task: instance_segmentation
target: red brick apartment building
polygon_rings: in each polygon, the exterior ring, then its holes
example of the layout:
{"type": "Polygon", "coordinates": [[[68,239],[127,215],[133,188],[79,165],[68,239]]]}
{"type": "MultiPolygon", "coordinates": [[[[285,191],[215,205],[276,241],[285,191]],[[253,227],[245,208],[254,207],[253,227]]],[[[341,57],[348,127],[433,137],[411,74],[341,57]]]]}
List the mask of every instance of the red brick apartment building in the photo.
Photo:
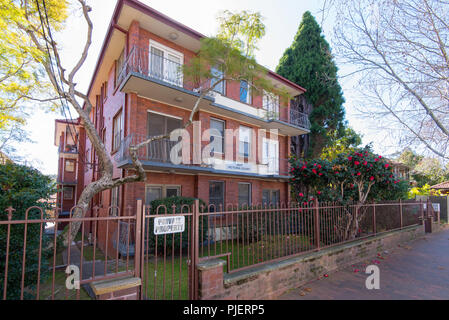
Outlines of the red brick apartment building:
{"type": "MultiPolygon", "coordinates": [[[[169,158],[170,149],[174,144],[168,140],[157,141],[142,149],[139,155],[147,173],[147,182],[128,184],[121,187],[105,191],[95,197],[93,205],[102,204],[104,208],[116,204],[126,215],[128,206],[135,207],[136,199],[143,199],[147,203],[155,199],[179,195],[199,198],[211,204],[285,202],[289,200],[288,161],[291,137],[309,133],[309,117],[295,109],[292,102],[268,103],[266,97],[251,94],[246,83],[227,82],[217,87],[215,93],[203,100],[194,120],[201,122],[201,133],[210,128],[216,128],[219,133],[215,138],[221,142],[221,150],[215,150],[217,155],[227,151],[247,158],[249,154],[256,155],[253,161],[224,160],[214,156],[214,161],[209,165],[188,164],[174,165],[169,158]],[[267,138],[257,139],[259,130],[267,130],[267,138]],[[236,129],[234,136],[224,135],[226,129],[236,129]],[[278,129],[278,135],[270,134],[270,129],[278,129]]],[[[126,150],[130,144],[140,142],[147,137],[169,132],[180,127],[188,118],[198,95],[194,87],[185,82],[179,71],[179,65],[186,63],[200,50],[200,39],[206,37],[135,0],[119,0],[116,7],[87,93],[94,106],[91,116],[105,144],[114,156],[114,176],[118,178],[128,174],[131,162],[126,150]]],[[[58,194],[58,204],[64,213],[74,206],[84,186],[98,178],[97,158],[89,140],[77,121],[56,120],[55,144],[59,146],[59,165],[58,182],[63,191],[58,194]]],[[[292,97],[302,95],[306,90],[271,71],[267,73],[274,85],[286,88],[292,97]]],[[[193,136],[195,131],[191,125],[188,132],[193,136]]],[[[108,215],[105,208],[101,215],[108,215]]],[[[202,141],[203,147],[209,141],[202,141]]]]}

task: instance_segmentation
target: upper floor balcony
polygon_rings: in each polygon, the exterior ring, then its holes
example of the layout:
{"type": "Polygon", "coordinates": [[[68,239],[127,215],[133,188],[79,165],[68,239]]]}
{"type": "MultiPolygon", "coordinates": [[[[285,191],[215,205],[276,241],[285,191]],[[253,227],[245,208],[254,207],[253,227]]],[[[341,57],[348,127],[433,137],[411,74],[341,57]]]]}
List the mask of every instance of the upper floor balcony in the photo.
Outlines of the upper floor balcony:
{"type": "MultiPolygon", "coordinates": [[[[174,142],[167,139],[153,141],[138,151],[138,158],[142,163],[146,170],[154,170],[184,172],[190,172],[233,175],[243,175],[253,177],[264,177],[285,179],[289,177],[290,171],[290,165],[287,159],[280,158],[278,154],[271,154],[258,160],[238,159],[228,160],[223,157],[214,157],[212,153],[209,159],[203,159],[201,164],[195,164],[189,159],[180,164],[174,164],[170,155],[173,148],[178,142],[174,142]]],[[[124,168],[131,167],[132,163],[128,148],[144,141],[148,138],[144,135],[132,134],[121,141],[119,149],[115,157],[119,167],[124,168]]],[[[182,151],[178,154],[182,157],[182,151]]]]}
{"type": "MultiPolygon", "coordinates": [[[[134,92],[142,96],[168,104],[191,110],[199,97],[198,91],[190,84],[185,81],[182,71],[183,54],[165,50],[160,50],[154,47],[146,48],[134,46],[119,68],[120,72],[117,77],[117,82],[122,92],[134,92]]],[[[229,118],[243,121],[267,129],[278,129],[282,135],[293,136],[309,133],[310,125],[308,115],[293,109],[286,110],[281,106],[274,107],[267,105],[258,107],[232,99],[224,94],[213,92],[204,98],[200,104],[200,110],[208,111],[229,118]]]]}

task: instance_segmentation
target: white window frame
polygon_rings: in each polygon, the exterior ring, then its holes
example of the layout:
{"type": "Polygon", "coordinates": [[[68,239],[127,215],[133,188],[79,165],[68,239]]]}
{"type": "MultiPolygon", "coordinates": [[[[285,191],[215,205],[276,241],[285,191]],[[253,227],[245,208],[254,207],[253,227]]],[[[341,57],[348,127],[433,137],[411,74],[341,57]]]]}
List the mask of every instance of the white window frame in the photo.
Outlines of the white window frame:
{"type": "MultiPolygon", "coordinates": [[[[216,87],[212,90],[218,94],[225,95],[226,91],[226,81],[222,81],[221,86],[222,84],[222,91],[216,89],[218,88],[216,87]]],[[[224,72],[220,70],[220,67],[218,66],[214,67],[213,68],[212,66],[211,71],[213,75],[212,69],[214,69],[221,73],[223,79],[224,77],[224,72]]],[[[212,84],[213,79],[217,79],[217,83],[221,79],[214,77],[211,80],[211,87],[213,86],[213,82],[212,84]]]]}
{"type": "Polygon", "coordinates": [[[243,157],[247,158],[251,157],[252,151],[252,128],[247,126],[240,125],[239,128],[239,134],[238,153],[240,157],[243,157]],[[244,150],[241,150],[240,146],[240,142],[247,142],[244,140],[242,140],[242,128],[248,129],[249,131],[249,138],[248,145],[249,143],[248,151],[248,155],[246,156],[245,157],[244,150]]]}
{"type": "MultiPolygon", "coordinates": [[[[223,136],[221,137],[222,141],[222,152],[219,152],[214,150],[214,153],[220,154],[224,154],[225,152],[225,139],[226,133],[225,135],[226,129],[226,121],[220,119],[214,118],[210,118],[210,122],[214,121],[219,122],[221,122],[223,125],[223,136]]],[[[212,130],[211,131],[210,136],[217,137],[217,136],[212,133],[212,130]]],[[[210,125],[210,129],[212,129],[212,128],[211,123],[210,125]]]]}
{"type": "Polygon", "coordinates": [[[267,173],[270,174],[279,174],[279,142],[280,141],[271,139],[263,138],[262,149],[262,163],[263,165],[267,165],[267,173]],[[267,156],[270,155],[272,156],[267,156]]]}
{"type": "Polygon", "coordinates": [[[272,118],[279,119],[280,114],[279,109],[280,111],[280,98],[277,94],[275,97],[273,102],[273,98],[267,91],[263,90],[263,98],[262,107],[267,113],[267,117],[272,118]]]}
{"type": "Polygon", "coordinates": [[[121,141],[123,138],[123,126],[124,128],[123,121],[123,113],[121,109],[113,118],[113,122],[112,143],[112,150],[113,152],[117,151],[120,147],[121,141]],[[119,134],[118,142],[117,140],[116,142],[117,134],[119,134]],[[117,125],[119,125],[120,130],[118,132],[117,125]],[[118,119],[120,121],[115,121],[118,119]]]}
{"type": "MultiPolygon", "coordinates": [[[[151,68],[150,64],[151,62],[150,57],[152,53],[151,49],[152,47],[156,49],[161,50],[163,53],[164,65],[164,71],[166,67],[166,61],[168,61],[169,60],[167,56],[169,54],[176,56],[181,59],[180,60],[180,65],[184,65],[184,54],[153,40],[149,40],[149,53],[148,57],[149,61],[148,62],[149,70],[152,70],[149,68],[151,68]]],[[[181,71],[181,78],[178,83],[183,83],[183,74],[181,71]]],[[[164,79],[164,81],[173,84],[177,85],[177,83],[164,79]]]]}

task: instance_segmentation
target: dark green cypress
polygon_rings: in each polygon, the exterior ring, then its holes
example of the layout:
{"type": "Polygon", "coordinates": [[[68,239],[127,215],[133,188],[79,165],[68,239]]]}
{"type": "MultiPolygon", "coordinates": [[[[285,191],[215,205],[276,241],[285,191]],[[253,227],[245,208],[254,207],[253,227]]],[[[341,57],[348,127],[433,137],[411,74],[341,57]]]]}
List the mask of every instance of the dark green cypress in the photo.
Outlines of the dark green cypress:
{"type": "Polygon", "coordinates": [[[314,106],[309,117],[311,122],[310,147],[305,157],[312,158],[319,157],[323,148],[333,143],[332,139],[337,139],[344,135],[345,127],[346,123],[344,119],[345,115],[343,104],[344,100],[342,89],[338,82],[337,75],[337,68],[333,60],[330,47],[322,34],[321,28],[311,13],[307,11],[304,14],[297,33],[292,44],[285,52],[276,70],[277,73],[293,82],[306,88],[307,92],[305,94],[306,100],[314,106]],[[328,133],[336,130],[337,134],[328,135],[328,133]]]}

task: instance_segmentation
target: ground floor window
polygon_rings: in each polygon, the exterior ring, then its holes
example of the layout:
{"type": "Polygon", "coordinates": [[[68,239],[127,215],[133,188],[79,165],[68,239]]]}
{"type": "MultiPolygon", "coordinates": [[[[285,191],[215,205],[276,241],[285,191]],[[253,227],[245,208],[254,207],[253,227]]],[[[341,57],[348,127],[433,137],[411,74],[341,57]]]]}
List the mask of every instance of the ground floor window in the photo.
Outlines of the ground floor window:
{"type": "Polygon", "coordinates": [[[262,203],[267,205],[272,204],[276,204],[280,202],[280,190],[266,189],[264,189],[262,195],[262,203]]]}
{"type": "Polygon", "coordinates": [[[74,188],[75,187],[64,187],[63,190],[63,199],[66,200],[73,200],[74,188]]]}
{"type": "Polygon", "coordinates": [[[120,186],[118,186],[111,189],[111,193],[110,210],[110,215],[113,216],[117,216],[119,215],[120,201],[120,186]]]}
{"type": "Polygon", "coordinates": [[[239,183],[238,186],[238,198],[239,206],[250,206],[251,204],[251,184],[249,183],[239,183]]]}
{"type": "Polygon", "coordinates": [[[210,211],[220,211],[220,205],[223,211],[224,209],[224,199],[225,185],[224,181],[210,181],[209,184],[209,205],[211,205],[210,211]]]}
{"type": "Polygon", "coordinates": [[[147,185],[146,187],[145,202],[146,205],[150,205],[152,201],[161,199],[166,198],[181,196],[181,186],[161,185],[147,185]]]}

